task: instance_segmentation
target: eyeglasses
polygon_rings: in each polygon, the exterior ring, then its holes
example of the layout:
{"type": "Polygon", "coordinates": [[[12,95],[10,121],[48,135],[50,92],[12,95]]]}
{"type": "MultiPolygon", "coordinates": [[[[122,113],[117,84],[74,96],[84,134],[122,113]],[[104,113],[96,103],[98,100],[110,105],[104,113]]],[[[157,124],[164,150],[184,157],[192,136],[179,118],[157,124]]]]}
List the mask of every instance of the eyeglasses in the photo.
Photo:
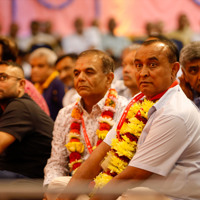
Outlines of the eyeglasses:
{"type": "Polygon", "coordinates": [[[6,81],[11,78],[14,78],[18,80],[21,80],[22,78],[17,77],[10,75],[9,75],[5,73],[0,73],[0,82],[2,82],[6,81]]]}

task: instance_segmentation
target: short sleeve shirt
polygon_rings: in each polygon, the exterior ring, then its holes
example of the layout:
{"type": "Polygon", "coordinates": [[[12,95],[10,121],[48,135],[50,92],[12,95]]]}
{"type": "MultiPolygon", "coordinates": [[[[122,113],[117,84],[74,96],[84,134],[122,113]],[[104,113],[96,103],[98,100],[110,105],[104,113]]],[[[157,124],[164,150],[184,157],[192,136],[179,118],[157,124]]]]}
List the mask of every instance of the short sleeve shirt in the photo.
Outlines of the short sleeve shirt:
{"type": "MultiPolygon", "coordinates": [[[[200,116],[198,108],[187,98],[179,86],[169,89],[165,94],[149,111],[149,118],[147,123],[144,128],[138,143],[138,147],[135,155],[128,165],[152,172],[153,174],[148,180],[144,181],[143,186],[147,186],[160,191],[169,196],[182,199],[183,198],[192,197],[195,199],[200,199],[200,172],[200,116]]],[[[110,145],[111,139],[114,135],[114,131],[113,135],[108,137],[105,141],[110,145]]]]}
{"type": "Polygon", "coordinates": [[[43,178],[43,169],[47,161],[50,156],[52,135],[53,126],[53,122],[51,118],[26,94],[20,98],[16,98],[11,100],[3,112],[0,118],[0,131],[13,135],[16,139],[0,156],[0,170],[6,170],[11,171],[22,174],[31,178],[43,178]]]}

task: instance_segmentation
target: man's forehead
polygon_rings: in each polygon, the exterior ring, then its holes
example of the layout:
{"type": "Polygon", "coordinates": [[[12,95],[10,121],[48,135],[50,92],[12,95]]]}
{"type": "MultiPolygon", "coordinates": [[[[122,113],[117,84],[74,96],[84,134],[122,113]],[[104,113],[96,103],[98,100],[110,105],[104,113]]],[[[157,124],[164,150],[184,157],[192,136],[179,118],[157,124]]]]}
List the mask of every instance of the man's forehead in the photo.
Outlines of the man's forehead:
{"type": "Polygon", "coordinates": [[[160,56],[165,55],[167,56],[167,54],[163,54],[163,51],[167,50],[166,49],[166,48],[165,44],[161,43],[152,43],[154,44],[146,45],[148,46],[142,45],[136,52],[135,59],[139,59],[141,57],[148,59],[148,58],[151,59],[151,58],[160,56]]]}
{"type": "Polygon", "coordinates": [[[185,67],[184,67],[186,70],[186,72],[191,69],[199,69],[200,67],[200,59],[196,60],[190,61],[186,63],[185,62],[185,67]]]}
{"type": "Polygon", "coordinates": [[[185,63],[188,65],[195,64],[193,63],[200,64],[200,58],[195,58],[197,59],[190,60],[187,62],[185,63]]]}
{"type": "MultiPolygon", "coordinates": [[[[67,56],[68,57],[64,57],[61,61],[60,59],[60,62],[73,62],[73,59],[71,57],[67,56]]],[[[58,63],[59,63],[59,62],[58,61],[58,63]]]]}
{"type": "Polygon", "coordinates": [[[78,70],[82,71],[81,70],[83,71],[88,70],[96,70],[97,67],[95,65],[91,64],[85,64],[81,63],[83,64],[77,65],[74,67],[74,71],[78,70]]]}
{"type": "Polygon", "coordinates": [[[1,65],[0,66],[0,73],[4,72],[5,74],[5,72],[8,73],[9,73],[9,75],[19,74],[23,74],[23,72],[20,68],[13,66],[3,64],[1,65]]]}
{"type": "Polygon", "coordinates": [[[95,68],[100,64],[100,60],[101,61],[99,56],[97,55],[89,55],[81,57],[77,60],[76,65],[76,67],[81,67],[79,66],[84,67],[82,66],[88,67],[86,66],[90,67],[95,68]]]}
{"type": "Polygon", "coordinates": [[[77,59],[77,62],[85,60],[87,60],[91,62],[96,62],[103,57],[101,57],[101,56],[97,54],[92,53],[90,54],[89,54],[82,56],[77,59]]]}
{"type": "Polygon", "coordinates": [[[39,55],[37,55],[30,58],[30,61],[45,62],[47,61],[47,57],[45,55],[41,54],[39,55]]]}
{"type": "Polygon", "coordinates": [[[56,66],[56,67],[60,66],[59,67],[71,66],[74,66],[75,65],[75,61],[69,57],[66,57],[64,58],[57,63],[56,66]]]}

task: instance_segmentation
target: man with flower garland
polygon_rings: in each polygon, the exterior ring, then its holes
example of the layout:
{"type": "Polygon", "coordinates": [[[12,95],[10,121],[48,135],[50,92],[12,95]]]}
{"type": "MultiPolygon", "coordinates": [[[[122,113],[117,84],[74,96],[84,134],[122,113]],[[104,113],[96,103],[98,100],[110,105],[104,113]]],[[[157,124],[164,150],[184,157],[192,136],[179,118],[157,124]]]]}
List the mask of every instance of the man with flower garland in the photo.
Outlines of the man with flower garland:
{"type": "Polygon", "coordinates": [[[135,187],[142,186],[148,187],[173,199],[200,199],[200,161],[200,116],[198,108],[188,99],[178,84],[176,77],[177,72],[179,68],[177,48],[169,40],[151,40],[145,41],[137,51],[134,62],[136,69],[136,78],[137,84],[141,92],[132,99],[129,103],[121,117],[98,148],[92,154],[81,166],[70,181],[65,191],[66,193],[59,196],[58,200],[69,199],[73,199],[70,192],[76,185],[78,180],[85,180],[84,184],[90,183],[94,178],[95,186],[98,192],[89,199],[95,200],[100,199],[115,199],[123,192],[130,188],[134,191],[135,187]],[[115,191],[116,193],[110,193],[115,191]]]}
{"type": "Polygon", "coordinates": [[[126,107],[127,101],[124,97],[118,96],[116,91],[110,88],[114,75],[113,71],[114,69],[114,61],[104,52],[97,50],[88,50],[81,53],[78,57],[74,70],[74,86],[81,98],[72,104],[60,110],[55,123],[53,134],[52,150],[50,159],[48,161],[44,171],[45,173],[44,185],[50,184],[49,188],[56,183],[64,180],[62,184],[66,184],[67,177],[62,178],[61,176],[66,176],[72,174],[91,153],[93,151],[94,147],[101,143],[110,129],[113,125],[115,121],[120,115],[122,110],[126,107]]]}

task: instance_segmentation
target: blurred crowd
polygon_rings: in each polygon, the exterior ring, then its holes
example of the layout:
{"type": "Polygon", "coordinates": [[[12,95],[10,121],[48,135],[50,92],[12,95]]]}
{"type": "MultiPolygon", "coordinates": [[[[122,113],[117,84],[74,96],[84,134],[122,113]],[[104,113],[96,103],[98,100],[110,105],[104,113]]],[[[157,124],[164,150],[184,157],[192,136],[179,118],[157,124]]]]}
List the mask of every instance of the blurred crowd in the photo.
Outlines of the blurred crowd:
{"type": "MultiPolygon", "coordinates": [[[[94,19],[89,27],[85,25],[83,18],[78,17],[72,22],[74,29],[74,33],[62,37],[53,31],[53,24],[49,21],[39,21],[35,20],[30,22],[30,35],[22,38],[19,34],[19,25],[15,22],[10,24],[9,34],[0,36],[9,40],[13,47],[13,51],[17,56],[17,63],[22,65],[25,74],[25,78],[34,84],[38,91],[45,97],[51,113],[52,106],[48,99],[49,92],[44,94],[45,87],[49,87],[44,84],[46,80],[48,82],[50,74],[56,77],[60,73],[60,84],[59,88],[63,88],[54,91],[55,97],[60,104],[56,106],[57,110],[52,118],[55,120],[58,111],[63,105],[65,106],[74,101],[69,98],[69,96],[78,96],[75,90],[73,90],[73,79],[72,70],[66,69],[64,73],[61,65],[63,65],[60,61],[62,57],[66,59],[66,54],[69,61],[61,61],[70,68],[75,65],[75,57],[85,50],[92,49],[97,49],[105,52],[114,59],[115,63],[115,71],[114,69],[115,77],[113,83],[113,87],[115,87],[120,94],[125,94],[126,97],[131,97],[134,93],[127,92],[127,87],[124,83],[123,70],[123,66],[124,58],[129,50],[150,38],[166,38],[174,42],[178,48],[179,53],[183,47],[193,41],[200,41],[200,32],[196,33],[191,29],[188,17],[183,13],[178,16],[177,21],[177,29],[166,33],[164,23],[163,21],[146,22],[145,27],[145,35],[141,36],[120,36],[116,34],[116,30],[118,27],[118,23],[114,17],[107,20],[107,31],[103,32],[100,27],[101,27],[98,20],[94,19]],[[38,57],[43,53],[45,58],[47,64],[54,67],[47,73],[46,71],[42,76],[42,72],[41,68],[36,69],[38,65],[40,65],[42,61],[32,57],[38,57]],[[37,49],[44,48],[49,49],[49,52],[41,50],[41,51],[37,49]],[[32,55],[35,50],[38,50],[38,55],[34,56],[32,55]],[[65,93],[70,90],[67,96],[66,94],[65,93]],[[60,62],[56,62],[57,58],[60,62]],[[34,59],[38,60],[35,63],[34,59]]],[[[179,70],[177,77],[180,77],[182,73],[181,69],[179,70]]],[[[124,69],[124,73],[128,74],[127,69],[124,69]]]]}
{"type": "Polygon", "coordinates": [[[30,22],[30,28],[29,35],[23,37],[19,35],[20,27],[18,24],[14,22],[10,24],[9,31],[7,35],[9,38],[16,42],[19,50],[19,56],[25,67],[26,78],[30,78],[30,66],[28,66],[26,61],[28,54],[34,50],[39,47],[46,47],[52,49],[58,56],[67,53],[76,53],[78,54],[85,50],[94,48],[106,51],[110,55],[115,59],[117,64],[116,68],[120,65],[120,61],[123,49],[133,43],[140,43],[147,39],[149,36],[158,35],[163,35],[174,41],[178,47],[179,50],[185,45],[192,41],[200,41],[200,32],[195,32],[191,29],[190,24],[188,17],[184,14],[180,14],[177,19],[177,29],[166,33],[164,21],[146,22],[145,27],[145,35],[137,36],[121,36],[117,35],[116,31],[119,27],[117,21],[113,18],[108,19],[107,24],[107,32],[101,30],[100,22],[96,18],[92,21],[90,26],[86,26],[83,18],[77,17],[72,23],[74,28],[74,32],[72,34],[63,36],[59,35],[59,33],[54,32],[53,25],[50,21],[39,21],[35,20],[30,22]]]}

